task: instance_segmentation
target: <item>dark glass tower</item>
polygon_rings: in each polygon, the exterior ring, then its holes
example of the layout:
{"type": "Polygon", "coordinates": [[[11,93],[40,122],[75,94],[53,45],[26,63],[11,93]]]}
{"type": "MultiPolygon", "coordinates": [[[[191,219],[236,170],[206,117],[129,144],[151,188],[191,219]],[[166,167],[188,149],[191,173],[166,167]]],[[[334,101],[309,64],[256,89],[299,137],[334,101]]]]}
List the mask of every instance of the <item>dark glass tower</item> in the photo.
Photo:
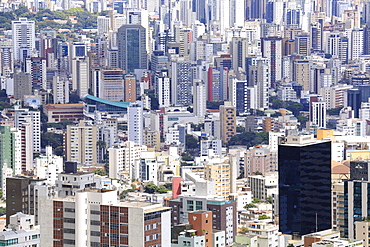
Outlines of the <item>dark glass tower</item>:
{"type": "Polygon", "coordinates": [[[122,25],[118,30],[117,38],[118,40],[118,54],[119,66],[121,69],[126,70],[126,73],[134,72],[135,69],[147,69],[147,63],[146,38],[146,29],[140,25],[134,25],[131,24],[127,25],[122,25]]]}
{"type": "Polygon", "coordinates": [[[279,186],[279,230],[283,233],[298,235],[303,235],[331,228],[331,219],[332,215],[331,208],[331,141],[317,141],[311,136],[291,136],[280,141],[278,152],[279,186]]]}

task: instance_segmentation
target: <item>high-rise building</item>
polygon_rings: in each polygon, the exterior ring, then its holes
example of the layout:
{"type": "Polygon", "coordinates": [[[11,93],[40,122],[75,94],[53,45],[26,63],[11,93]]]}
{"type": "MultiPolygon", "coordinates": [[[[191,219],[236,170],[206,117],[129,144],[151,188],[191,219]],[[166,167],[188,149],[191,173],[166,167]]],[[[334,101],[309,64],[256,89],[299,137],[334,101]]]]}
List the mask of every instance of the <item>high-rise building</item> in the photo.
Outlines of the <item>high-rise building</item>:
{"type": "Polygon", "coordinates": [[[261,41],[261,46],[262,56],[268,58],[269,58],[269,68],[271,81],[270,82],[270,86],[274,88],[276,87],[276,83],[282,79],[282,66],[283,46],[283,42],[282,38],[278,37],[270,37],[266,38],[262,38],[261,41]]]}
{"type": "Polygon", "coordinates": [[[246,60],[248,49],[248,40],[245,38],[234,37],[231,42],[230,48],[230,52],[232,56],[232,66],[234,70],[238,70],[238,68],[242,68],[245,72],[246,70],[246,60]]]}
{"type": "Polygon", "coordinates": [[[48,215],[51,221],[50,234],[54,242],[54,246],[72,245],[77,246],[147,246],[171,246],[171,240],[170,225],[171,213],[170,208],[161,206],[161,204],[156,204],[145,202],[117,202],[117,192],[109,190],[88,189],[77,192],[75,197],[59,198],[54,200],[52,214],[48,215]]]}
{"type": "Polygon", "coordinates": [[[143,109],[142,102],[138,102],[136,103],[131,103],[127,109],[128,121],[128,140],[136,143],[139,145],[143,145],[143,130],[144,126],[143,121],[143,109]]]}
{"type": "Polygon", "coordinates": [[[31,151],[34,153],[40,153],[41,151],[41,129],[40,116],[40,112],[38,111],[31,111],[28,109],[15,109],[15,126],[16,128],[20,128],[23,124],[29,124],[31,130],[30,134],[31,136],[31,140],[26,140],[31,142],[32,143],[32,147],[31,151]]]}
{"type": "Polygon", "coordinates": [[[32,87],[33,91],[37,90],[41,90],[52,89],[47,87],[46,66],[46,60],[45,58],[37,57],[29,57],[31,58],[26,58],[25,65],[25,69],[26,73],[31,74],[32,82],[32,87]]]}
{"type": "Polygon", "coordinates": [[[250,81],[248,83],[249,86],[255,88],[254,92],[255,94],[255,101],[253,105],[254,105],[256,109],[267,109],[268,107],[269,99],[269,95],[268,90],[269,90],[272,77],[269,76],[271,71],[269,66],[265,59],[263,58],[255,58],[253,64],[255,65],[250,66],[249,69],[249,77],[250,81]]]}
{"type": "Polygon", "coordinates": [[[331,228],[331,219],[332,215],[331,204],[331,141],[319,141],[315,139],[310,135],[303,136],[289,136],[286,138],[281,138],[278,148],[279,191],[278,207],[279,213],[276,217],[278,218],[280,232],[301,235],[331,228]]]}
{"type": "Polygon", "coordinates": [[[124,101],[127,102],[136,102],[137,98],[136,97],[137,93],[136,92],[136,80],[135,75],[132,74],[128,74],[124,76],[124,101]]]}
{"type": "Polygon", "coordinates": [[[11,131],[11,127],[9,126],[0,126],[0,150],[1,154],[0,159],[0,164],[2,164],[1,168],[0,169],[0,186],[1,190],[5,192],[6,190],[6,177],[8,176],[12,176],[16,175],[16,149],[15,145],[16,143],[15,139],[16,137],[15,133],[11,131]]]}
{"type": "Polygon", "coordinates": [[[325,129],[326,127],[326,102],[321,101],[317,102],[313,101],[310,101],[310,122],[314,124],[317,128],[321,128],[325,129]]]}
{"type": "Polygon", "coordinates": [[[231,138],[233,136],[236,134],[236,108],[228,101],[227,100],[224,104],[220,106],[220,113],[221,133],[221,138],[223,143],[227,143],[231,138]]]}
{"type": "Polygon", "coordinates": [[[172,92],[171,101],[173,104],[180,105],[192,105],[192,89],[191,91],[192,83],[192,79],[191,62],[180,59],[176,61],[172,61],[172,67],[171,65],[172,72],[172,76],[171,91],[172,92]]]}
{"type": "MultiPolygon", "coordinates": [[[[72,60],[72,90],[77,90],[78,95],[81,97],[89,93],[90,84],[89,79],[89,58],[87,57],[81,57],[79,56],[73,59],[72,60]]],[[[81,55],[82,51],[77,50],[76,53],[81,55]]],[[[80,47],[75,47],[76,49],[80,47]]]]}
{"type": "Polygon", "coordinates": [[[157,73],[155,77],[156,79],[156,92],[158,100],[158,103],[160,108],[165,107],[169,107],[171,104],[171,79],[168,74],[168,70],[162,70],[161,72],[157,73]]]}
{"type": "Polygon", "coordinates": [[[193,89],[194,92],[193,97],[193,107],[195,115],[199,117],[198,118],[202,119],[205,117],[206,113],[206,86],[204,82],[199,80],[195,80],[194,82],[193,89]]]}
{"type": "Polygon", "coordinates": [[[95,97],[99,97],[106,100],[115,101],[124,101],[124,89],[123,70],[118,68],[103,68],[101,69],[93,69],[92,71],[91,82],[92,86],[91,90],[95,97]]]}
{"type": "Polygon", "coordinates": [[[126,73],[134,72],[135,69],[147,69],[147,62],[146,39],[146,30],[143,26],[139,25],[122,25],[118,30],[117,38],[118,40],[118,60],[120,68],[126,71],[126,73]]]}
{"type": "Polygon", "coordinates": [[[24,96],[27,95],[32,95],[32,79],[31,74],[28,73],[18,72],[16,73],[15,73],[13,78],[14,82],[14,97],[15,99],[24,100],[24,96]]]}
{"type": "Polygon", "coordinates": [[[33,21],[28,21],[27,18],[21,18],[17,21],[12,21],[12,34],[13,44],[14,60],[21,62],[24,62],[24,58],[26,58],[30,56],[32,52],[36,47],[35,46],[35,22],[33,21]]]}
{"type": "Polygon", "coordinates": [[[65,150],[67,161],[77,162],[78,164],[85,165],[92,165],[97,163],[97,140],[98,142],[97,133],[97,126],[88,126],[82,119],[76,126],[70,125],[67,126],[66,136],[65,140],[66,140],[65,150]]]}

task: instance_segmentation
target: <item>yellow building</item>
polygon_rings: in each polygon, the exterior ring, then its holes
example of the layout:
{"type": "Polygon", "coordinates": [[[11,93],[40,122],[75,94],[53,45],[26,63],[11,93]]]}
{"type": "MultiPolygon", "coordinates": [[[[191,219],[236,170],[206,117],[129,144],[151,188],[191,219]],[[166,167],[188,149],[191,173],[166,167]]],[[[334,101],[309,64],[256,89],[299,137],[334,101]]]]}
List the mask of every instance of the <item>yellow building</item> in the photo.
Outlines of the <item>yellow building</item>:
{"type": "Polygon", "coordinates": [[[318,129],[317,132],[317,140],[329,140],[327,139],[333,140],[334,136],[334,130],[326,130],[318,129]]]}
{"type": "Polygon", "coordinates": [[[220,196],[226,198],[228,198],[230,193],[230,164],[226,163],[209,163],[205,165],[205,179],[214,182],[215,195],[220,196]]]}

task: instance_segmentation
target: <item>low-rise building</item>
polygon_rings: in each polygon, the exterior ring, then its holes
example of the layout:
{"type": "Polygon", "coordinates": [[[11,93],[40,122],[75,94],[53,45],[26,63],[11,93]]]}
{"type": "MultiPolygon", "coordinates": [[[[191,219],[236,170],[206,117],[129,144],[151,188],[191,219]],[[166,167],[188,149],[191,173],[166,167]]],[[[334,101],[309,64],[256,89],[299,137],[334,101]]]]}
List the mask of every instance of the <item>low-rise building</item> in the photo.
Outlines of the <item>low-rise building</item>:
{"type": "Polygon", "coordinates": [[[82,103],[80,104],[51,104],[45,105],[43,106],[43,110],[44,114],[48,117],[48,123],[54,123],[62,121],[78,121],[84,119],[83,109],[83,105],[82,103]]]}

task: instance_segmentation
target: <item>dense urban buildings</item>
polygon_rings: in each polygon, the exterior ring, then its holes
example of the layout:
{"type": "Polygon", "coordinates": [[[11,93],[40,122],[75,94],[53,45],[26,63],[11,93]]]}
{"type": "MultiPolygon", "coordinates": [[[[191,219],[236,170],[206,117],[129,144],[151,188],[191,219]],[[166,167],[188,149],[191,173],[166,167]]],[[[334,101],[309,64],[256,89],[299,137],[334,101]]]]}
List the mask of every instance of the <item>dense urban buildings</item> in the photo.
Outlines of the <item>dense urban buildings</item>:
{"type": "Polygon", "coordinates": [[[152,247],[205,246],[209,247],[244,246],[267,246],[276,247],[299,246],[369,246],[368,221],[370,217],[368,198],[370,140],[370,0],[185,0],[135,0],[49,1],[3,0],[0,5],[0,211],[6,214],[0,218],[0,246],[117,246],[152,247]]]}

